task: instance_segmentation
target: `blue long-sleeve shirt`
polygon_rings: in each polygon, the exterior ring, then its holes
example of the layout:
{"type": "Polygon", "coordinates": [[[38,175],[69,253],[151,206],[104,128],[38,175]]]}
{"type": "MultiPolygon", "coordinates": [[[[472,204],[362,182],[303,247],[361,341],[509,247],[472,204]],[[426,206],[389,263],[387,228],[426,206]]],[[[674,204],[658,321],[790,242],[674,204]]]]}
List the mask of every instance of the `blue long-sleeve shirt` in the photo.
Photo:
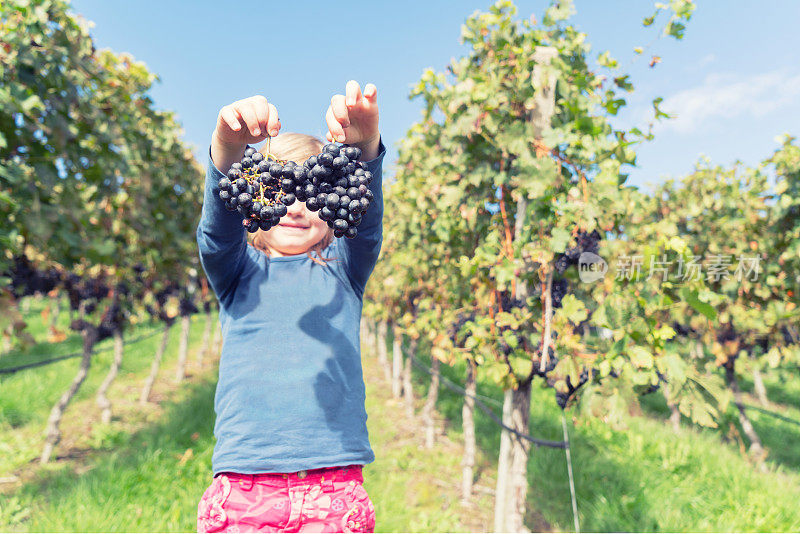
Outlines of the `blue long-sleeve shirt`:
{"type": "Polygon", "coordinates": [[[381,140],[378,157],[367,163],[374,180],[368,185],[374,196],[354,239],[336,238],[323,251],[323,257],[337,257],[325,267],[313,262],[306,253],[272,258],[248,245],[240,213],[227,211],[219,197],[218,180],[223,177],[209,156],[202,213],[197,232],[200,258],[210,284],[219,299],[223,341],[215,400],[215,446],[211,465],[215,474],[227,471],[242,473],[287,472],[354,464],[365,464],[375,461],[366,426],[365,389],[361,365],[359,330],[364,288],[377,260],[382,242],[382,161],[386,150],[381,140]]]}

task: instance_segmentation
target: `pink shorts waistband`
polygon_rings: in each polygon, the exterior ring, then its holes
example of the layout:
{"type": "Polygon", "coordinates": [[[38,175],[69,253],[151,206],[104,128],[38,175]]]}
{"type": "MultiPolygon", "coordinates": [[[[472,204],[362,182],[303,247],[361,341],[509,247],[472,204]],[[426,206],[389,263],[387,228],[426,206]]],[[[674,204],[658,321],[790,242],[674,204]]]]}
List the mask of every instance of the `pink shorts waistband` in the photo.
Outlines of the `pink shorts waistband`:
{"type": "Polygon", "coordinates": [[[266,473],[248,474],[229,472],[221,472],[218,476],[223,474],[233,481],[237,480],[253,484],[264,484],[274,486],[282,486],[298,484],[317,484],[325,482],[342,481],[346,482],[354,480],[363,485],[362,465],[354,464],[352,465],[312,469],[289,473],[266,473]]]}

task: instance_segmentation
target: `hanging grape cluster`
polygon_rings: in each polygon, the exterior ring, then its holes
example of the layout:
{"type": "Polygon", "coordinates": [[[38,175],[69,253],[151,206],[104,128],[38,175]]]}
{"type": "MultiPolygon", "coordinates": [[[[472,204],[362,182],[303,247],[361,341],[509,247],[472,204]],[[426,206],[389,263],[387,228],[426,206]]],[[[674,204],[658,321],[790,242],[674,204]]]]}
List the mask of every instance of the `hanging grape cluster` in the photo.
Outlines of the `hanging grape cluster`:
{"type": "MultiPolygon", "coordinates": [[[[576,235],[576,246],[567,249],[564,253],[560,254],[556,257],[554,266],[557,274],[562,275],[571,266],[578,265],[581,254],[585,252],[597,254],[599,249],[600,233],[595,229],[590,233],[583,230],[579,230],[576,235]]],[[[563,297],[568,293],[569,287],[568,281],[563,278],[554,278],[552,285],[551,292],[552,304],[554,308],[560,308],[563,297]]]]}
{"type": "Polygon", "coordinates": [[[301,166],[292,161],[281,160],[268,152],[266,157],[251,147],[247,148],[241,161],[233,164],[226,177],[219,180],[220,197],[229,211],[237,211],[244,216],[243,225],[248,232],[253,233],[259,229],[268,230],[277,225],[282,217],[287,214],[287,207],[297,201],[305,201],[308,209],[315,212],[333,229],[336,237],[356,238],[357,228],[374,197],[368,186],[373,178],[365,162],[360,162],[361,150],[356,147],[339,145],[331,143],[325,145],[321,153],[307,159],[301,166]]]}

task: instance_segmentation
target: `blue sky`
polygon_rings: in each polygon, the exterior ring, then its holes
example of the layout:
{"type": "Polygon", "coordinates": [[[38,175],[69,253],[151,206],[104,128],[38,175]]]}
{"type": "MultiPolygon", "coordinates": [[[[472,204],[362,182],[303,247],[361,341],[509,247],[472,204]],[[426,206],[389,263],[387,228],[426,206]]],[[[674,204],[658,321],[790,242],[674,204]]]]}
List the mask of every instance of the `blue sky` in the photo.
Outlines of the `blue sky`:
{"type": "MultiPolygon", "coordinates": [[[[92,34],[98,46],[131,53],[161,77],[151,93],[158,107],[177,111],[189,141],[203,157],[220,107],[237,99],[262,93],[279,108],[283,130],[325,136],[324,114],[333,94],[342,93],[348,79],[377,84],[381,109],[381,132],[389,150],[385,170],[391,175],[396,157],[395,144],[420,116],[420,102],[408,100],[409,90],[427,66],[442,71],[452,58],[464,54],[459,31],[465,18],[476,10],[487,10],[490,1],[409,0],[405,2],[232,2],[149,0],[73,0],[73,10],[95,23],[92,34]]],[[[638,60],[632,48],[652,42],[658,30],[642,28],[641,19],[653,11],[650,0],[577,1],[573,24],[586,33],[595,53],[608,49],[637,87],[619,124],[647,124],[653,97],[664,97],[663,109],[678,117],[655,128],[656,140],[638,148],[638,167],[631,170],[629,183],[643,185],[690,172],[701,154],[722,165],[739,159],[752,165],[768,156],[777,146],[775,137],[781,133],[800,134],[800,31],[800,1],[776,0],[761,3],[730,0],[700,0],[682,41],[661,37],[638,60]],[[654,53],[663,59],[654,69],[646,64],[654,53]]],[[[540,19],[548,1],[517,1],[519,18],[535,15],[540,19]]]]}

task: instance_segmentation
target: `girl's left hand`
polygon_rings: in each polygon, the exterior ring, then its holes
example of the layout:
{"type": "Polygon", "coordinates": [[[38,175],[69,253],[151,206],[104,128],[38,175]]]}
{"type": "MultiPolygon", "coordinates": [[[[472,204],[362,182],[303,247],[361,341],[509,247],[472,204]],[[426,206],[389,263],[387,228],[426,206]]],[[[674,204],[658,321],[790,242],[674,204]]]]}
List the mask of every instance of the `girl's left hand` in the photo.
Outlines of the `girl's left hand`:
{"type": "Polygon", "coordinates": [[[352,80],[346,84],[346,96],[339,94],[333,96],[329,107],[326,113],[326,120],[329,130],[325,136],[330,143],[335,141],[352,145],[365,145],[380,137],[378,125],[379,117],[377,101],[377,89],[375,85],[370,83],[366,85],[362,94],[360,86],[356,81],[352,80]]]}

